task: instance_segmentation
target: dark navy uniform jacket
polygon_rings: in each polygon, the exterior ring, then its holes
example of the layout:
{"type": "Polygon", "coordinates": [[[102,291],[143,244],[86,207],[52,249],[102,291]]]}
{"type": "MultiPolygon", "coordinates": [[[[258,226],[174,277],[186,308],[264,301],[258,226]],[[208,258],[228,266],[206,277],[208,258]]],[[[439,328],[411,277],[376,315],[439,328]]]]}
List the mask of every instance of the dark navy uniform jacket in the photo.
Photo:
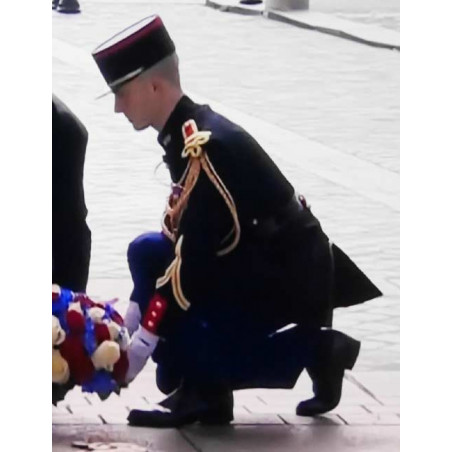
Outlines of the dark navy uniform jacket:
{"type": "Polygon", "coordinates": [[[88,138],[87,130],[80,121],[60,99],[53,95],[52,100],[52,258],[53,262],[52,275],[53,282],[75,291],[85,291],[88,277],[91,243],[91,233],[86,223],[87,209],[85,203],[83,185],[83,174],[85,155],[88,138]]]}
{"type": "Polygon", "coordinates": [[[214,315],[224,310],[251,319],[274,330],[290,323],[296,323],[315,326],[330,325],[333,307],[355,304],[377,297],[382,294],[342,251],[331,244],[311,211],[296,200],[294,188],[256,141],[245,130],[213,111],[208,106],[195,104],[185,95],[177,105],[158,138],[165,151],[164,158],[174,183],[179,180],[187,167],[188,159],[181,156],[184,143],[182,128],[186,121],[193,119],[199,130],[212,132],[209,141],[202,146],[217,174],[235,202],[241,231],[239,243],[230,253],[220,257],[217,252],[231,241],[232,215],[218,189],[202,170],[199,175],[179,224],[176,241],[182,237],[179,264],[179,289],[191,306],[185,311],[176,300],[174,285],[169,280],[157,290],[168,302],[165,315],[157,318],[157,327],[153,330],[164,337],[190,310],[201,309],[214,315]]]}

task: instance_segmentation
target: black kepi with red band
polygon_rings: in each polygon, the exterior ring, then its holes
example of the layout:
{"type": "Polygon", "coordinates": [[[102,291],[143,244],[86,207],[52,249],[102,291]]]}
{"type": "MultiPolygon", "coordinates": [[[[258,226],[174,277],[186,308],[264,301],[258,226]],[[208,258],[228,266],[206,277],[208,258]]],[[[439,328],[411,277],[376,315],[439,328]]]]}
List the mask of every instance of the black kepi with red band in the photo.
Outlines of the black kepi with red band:
{"type": "Polygon", "coordinates": [[[152,15],[130,26],[112,37],[99,46],[93,51],[92,55],[104,78],[112,91],[116,90],[125,83],[133,79],[166,57],[175,52],[175,46],[168,33],[159,15],[152,15]]]}

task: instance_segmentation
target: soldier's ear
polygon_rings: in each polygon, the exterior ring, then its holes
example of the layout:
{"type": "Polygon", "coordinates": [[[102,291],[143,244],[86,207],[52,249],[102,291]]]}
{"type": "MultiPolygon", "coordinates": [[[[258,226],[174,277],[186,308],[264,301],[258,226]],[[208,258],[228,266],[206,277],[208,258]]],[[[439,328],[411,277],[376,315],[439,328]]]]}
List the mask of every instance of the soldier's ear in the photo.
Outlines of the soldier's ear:
{"type": "Polygon", "coordinates": [[[154,77],[149,77],[147,85],[148,89],[153,93],[158,89],[158,83],[154,77]]]}
{"type": "Polygon", "coordinates": [[[159,77],[156,77],[151,79],[151,83],[153,95],[154,94],[157,92],[161,92],[165,91],[166,87],[165,84],[165,80],[159,77]]]}

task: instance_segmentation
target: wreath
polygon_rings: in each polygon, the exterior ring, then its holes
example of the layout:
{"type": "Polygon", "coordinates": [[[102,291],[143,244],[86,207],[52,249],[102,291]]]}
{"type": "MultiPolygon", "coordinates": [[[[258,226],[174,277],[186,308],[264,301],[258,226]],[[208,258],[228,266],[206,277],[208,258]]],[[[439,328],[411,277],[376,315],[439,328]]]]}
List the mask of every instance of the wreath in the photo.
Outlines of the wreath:
{"type": "Polygon", "coordinates": [[[102,303],[94,302],[86,294],[76,293],[56,285],[52,285],[52,384],[54,391],[53,403],[62,399],[67,391],[76,385],[80,385],[83,392],[97,393],[103,401],[113,392],[120,393],[120,389],[126,386],[125,379],[128,368],[127,350],[130,343],[130,338],[121,316],[113,307],[111,302],[102,303]]]}

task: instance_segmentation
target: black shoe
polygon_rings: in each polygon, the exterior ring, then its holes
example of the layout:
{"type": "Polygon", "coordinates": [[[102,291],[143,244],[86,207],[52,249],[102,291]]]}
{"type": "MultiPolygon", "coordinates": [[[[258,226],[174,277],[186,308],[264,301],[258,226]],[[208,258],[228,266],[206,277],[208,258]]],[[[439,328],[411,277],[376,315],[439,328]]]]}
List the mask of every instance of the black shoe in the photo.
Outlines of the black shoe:
{"type": "Polygon", "coordinates": [[[78,1],[79,0],[60,0],[59,5],[58,3],[57,11],[60,13],[73,14],[80,13],[80,5],[78,1]]]}
{"type": "Polygon", "coordinates": [[[52,10],[58,9],[57,8],[59,1],[60,0],[52,0],[52,10]]]}
{"type": "Polygon", "coordinates": [[[139,426],[163,428],[175,428],[194,423],[199,421],[204,424],[213,425],[222,425],[229,424],[233,419],[233,396],[231,390],[219,389],[196,388],[191,386],[183,385],[166,399],[159,403],[159,409],[150,411],[138,410],[132,410],[128,417],[129,424],[133,426],[139,426]]]}
{"type": "Polygon", "coordinates": [[[357,359],[360,348],[360,342],[342,333],[333,330],[323,331],[324,335],[320,361],[317,365],[306,368],[313,382],[314,398],[299,403],[296,409],[296,414],[302,416],[313,416],[328,412],[333,409],[339,404],[342,393],[342,385],[345,369],[352,369],[357,359]]]}

